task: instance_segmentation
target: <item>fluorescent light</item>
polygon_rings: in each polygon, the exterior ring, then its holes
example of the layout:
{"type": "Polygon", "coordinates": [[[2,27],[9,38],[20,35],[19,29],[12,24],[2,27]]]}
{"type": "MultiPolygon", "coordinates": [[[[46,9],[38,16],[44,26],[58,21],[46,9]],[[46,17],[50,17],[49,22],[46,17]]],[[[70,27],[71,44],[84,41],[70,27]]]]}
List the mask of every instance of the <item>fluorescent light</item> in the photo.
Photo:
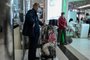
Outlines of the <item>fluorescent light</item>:
{"type": "Polygon", "coordinates": [[[78,7],[79,9],[83,8],[90,7],[90,4],[89,4],[82,6],[78,7]]]}

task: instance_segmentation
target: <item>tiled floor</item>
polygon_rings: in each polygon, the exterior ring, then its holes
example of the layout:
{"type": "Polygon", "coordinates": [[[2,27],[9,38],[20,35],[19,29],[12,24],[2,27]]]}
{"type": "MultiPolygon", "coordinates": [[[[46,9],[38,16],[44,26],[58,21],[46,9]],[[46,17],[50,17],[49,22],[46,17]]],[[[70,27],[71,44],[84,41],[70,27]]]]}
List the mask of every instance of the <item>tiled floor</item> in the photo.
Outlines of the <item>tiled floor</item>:
{"type": "Polygon", "coordinates": [[[68,60],[80,60],[73,54],[72,53],[72,52],[66,48],[66,47],[62,45],[63,46],[59,46],[63,53],[67,56],[68,60]]]}
{"type": "Polygon", "coordinates": [[[0,60],[9,60],[5,51],[4,45],[3,36],[1,32],[0,35],[0,60]]]}
{"type": "MultiPolygon", "coordinates": [[[[58,46],[56,48],[56,53],[57,57],[53,60],[73,60],[71,59],[75,60],[89,60],[90,58],[90,39],[73,39],[75,38],[71,39],[74,41],[70,44],[63,46],[64,47],[58,46]],[[71,58],[72,54],[74,56],[71,58]]],[[[2,34],[0,34],[0,60],[11,60],[6,58],[9,58],[5,55],[7,55],[5,52],[4,46],[4,42],[2,36],[2,34]]],[[[15,52],[15,60],[22,60],[22,56],[23,54],[21,49],[16,49],[15,52]]],[[[24,60],[29,60],[27,59],[28,57],[28,51],[26,51],[24,58],[24,60]]]]}
{"type": "Polygon", "coordinates": [[[90,39],[83,39],[77,38],[79,39],[73,38],[73,41],[70,45],[66,46],[71,52],[72,50],[72,53],[76,54],[78,58],[80,58],[82,60],[90,60],[90,39]]]}
{"type": "Polygon", "coordinates": [[[15,50],[15,60],[22,60],[22,56],[23,56],[22,50],[15,50]]]}
{"type": "Polygon", "coordinates": [[[88,39],[73,39],[73,43],[70,45],[73,47],[82,54],[90,60],[90,40],[88,39]]]}
{"type": "MultiPolygon", "coordinates": [[[[56,47],[56,53],[57,55],[55,59],[53,60],[68,60],[68,59],[65,55],[59,48],[60,47],[56,47]]],[[[27,50],[24,57],[24,60],[29,60],[27,59],[28,57],[28,50],[27,50]]]]}
{"type": "MultiPolygon", "coordinates": [[[[0,33],[0,60],[10,60],[10,58],[9,58],[7,53],[6,52],[4,44],[4,41],[2,33],[0,33]]],[[[22,52],[21,50],[15,50],[15,60],[21,60],[22,52]]],[[[12,59],[11,58],[11,60],[12,60],[12,59]]]]}
{"type": "Polygon", "coordinates": [[[58,46],[56,49],[56,53],[59,60],[69,60],[66,56],[61,50],[58,46]]]}

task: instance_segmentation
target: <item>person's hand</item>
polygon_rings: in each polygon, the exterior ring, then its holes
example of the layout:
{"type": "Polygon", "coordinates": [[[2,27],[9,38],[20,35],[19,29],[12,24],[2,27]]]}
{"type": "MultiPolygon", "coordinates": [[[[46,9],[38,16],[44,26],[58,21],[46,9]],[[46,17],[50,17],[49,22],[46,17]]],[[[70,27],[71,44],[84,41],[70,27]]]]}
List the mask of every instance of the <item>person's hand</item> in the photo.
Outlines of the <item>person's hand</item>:
{"type": "Polygon", "coordinates": [[[35,27],[35,23],[34,22],[33,27],[35,27]]]}
{"type": "Polygon", "coordinates": [[[44,25],[45,26],[46,26],[45,22],[44,25]]]}
{"type": "Polygon", "coordinates": [[[66,28],[67,32],[69,29],[67,26],[66,28]]]}
{"type": "Polygon", "coordinates": [[[68,26],[64,26],[65,30],[67,27],[68,26]]]}

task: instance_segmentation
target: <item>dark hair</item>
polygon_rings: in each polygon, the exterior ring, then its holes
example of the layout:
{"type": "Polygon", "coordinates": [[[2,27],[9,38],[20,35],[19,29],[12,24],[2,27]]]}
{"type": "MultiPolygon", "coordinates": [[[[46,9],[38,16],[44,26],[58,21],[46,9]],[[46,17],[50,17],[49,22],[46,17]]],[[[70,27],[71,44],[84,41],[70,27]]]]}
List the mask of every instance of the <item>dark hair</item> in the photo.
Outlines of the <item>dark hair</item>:
{"type": "Polygon", "coordinates": [[[39,5],[39,3],[34,3],[33,6],[34,7],[39,5]]]}
{"type": "Polygon", "coordinates": [[[74,21],[72,20],[74,19],[70,18],[69,22],[74,21]]]}
{"type": "Polygon", "coordinates": [[[77,18],[78,24],[80,22],[78,16],[77,18]]]}
{"type": "Polygon", "coordinates": [[[78,16],[77,19],[78,20],[79,20],[78,16]]]}
{"type": "Polygon", "coordinates": [[[83,17],[80,19],[83,20],[83,17]]]}
{"type": "Polygon", "coordinates": [[[88,14],[90,13],[86,13],[86,16],[90,15],[88,14]]]}
{"type": "Polygon", "coordinates": [[[61,15],[64,15],[66,13],[62,12],[61,15]]]}

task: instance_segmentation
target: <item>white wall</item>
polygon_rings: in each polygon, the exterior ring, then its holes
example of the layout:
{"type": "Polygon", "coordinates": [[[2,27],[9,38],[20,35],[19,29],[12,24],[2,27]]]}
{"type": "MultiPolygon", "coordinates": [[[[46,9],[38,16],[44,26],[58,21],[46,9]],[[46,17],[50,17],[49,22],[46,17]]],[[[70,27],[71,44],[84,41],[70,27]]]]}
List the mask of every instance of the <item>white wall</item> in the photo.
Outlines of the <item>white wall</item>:
{"type": "Polygon", "coordinates": [[[44,0],[30,0],[30,8],[32,8],[33,4],[36,3],[41,3],[39,4],[44,3],[44,0]]]}
{"type": "Polygon", "coordinates": [[[84,0],[68,0],[69,2],[78,1],[86,1],[84,0]]]}
{"type": "Polygon", "coordinates": [[[54,19],[58,19],[60,17],[62,10],[62,0],[48,0],[47,3],[47,20],[54,19]]]}
{"type": "Polygon", "coordinates": [[[89,13],[90,15],[90,9],[88,9],[84,11],[86,12],[84,13],[89,13]]]}
{"type": "Polygon", "coordinates": [[[51,19],[58,19],[61,14],[62,10],[62,0],[45,0],[45,7],[46,5],[45,10],[45,14],[46,12],[45,16],[45,18],[46,16],[45,21],[47,25],[49,21],[51,19]]]}
{"type": "Polygon", "coordinates": [[[32,4],[37,3],[35,2],[40,3],[41,3],[45,0],[32,0],[32,4]]]}

